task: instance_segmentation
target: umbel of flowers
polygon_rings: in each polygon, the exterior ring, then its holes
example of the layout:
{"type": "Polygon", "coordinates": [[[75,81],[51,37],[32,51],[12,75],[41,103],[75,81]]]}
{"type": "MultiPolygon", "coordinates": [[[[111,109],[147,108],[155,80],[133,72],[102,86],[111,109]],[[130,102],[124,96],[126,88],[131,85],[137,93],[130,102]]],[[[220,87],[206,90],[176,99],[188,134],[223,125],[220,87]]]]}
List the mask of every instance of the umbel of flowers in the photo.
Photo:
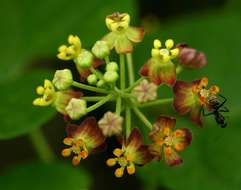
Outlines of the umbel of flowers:
{"type": "Polygon", "coordinates": [[[91,153],[96,151],[103,147],[106,138],[115,136],[122,140],[113,151],[113,156],[107,159],[106,164],[111,167],[115,167],[115,177],[121,177],[126,173],[131,175],[135,173],[138,166],[142,166],[153,161],[159,161],[164,159],[167,165],[174,166],[183,163],[180,153],[191,144],[192,134],[190,129],[181,127],[173,116],[161,114],[153,124],[144,114],[142,108],[158,105],[161,107],[173,105],[174,110],[182,116],[189,113],[191,121],[199,126],[203,126],[202,111],[215,111],[210,102],[214,99],[218,100],[219,88],[215,85],[208,88],[208,78],[206,77],[190,82],[178,80],[180,72],[184,69],[199,69],[207,64],[205,54],[184,44],[175,45],[173,39],[160,40],[154,38],[153,47],[149,47],[147,51],[150,57],[140,69],[140,76],[136,81],[134,73],[134,61],[131,56],[136,44],[142,41],[144,34],[143,28],[130,26],[130,16],[126,13],[117,13],[107,16],[105,22],[109,32],[96,42],[88,50],[77,35],[69,35],[67,43],[59,47],[57,57],[62,60],[67,61],[72,60],[78,70],[80,81],[75,81],[69,69],[57,70],[52,80],[45,79],[43,86],[37,87],[36,92],[40,96],[33,101],[34,106],[52,106],[65,117],[67,136],[62,140],[66,146],[61,153],[65,157],[72,157],[72,162],[74,166],[78,165],[82,160],[88,158],[91,153]],[[115,102],[115,108],[108,111],[99,120],[89,114],[109,102],[115,102]],[[167,98],[159,98],[158,89],[165,85],[173,90],[173,97],[167,98]],[[149,130],[149,141],[144,143],[140,129],[145,125],[149,130]],[[118,61],[111,57],[113,51],[119,56],[118,61]],[[142,126],[136,126],[136,118],[142,122],[142,126]],[[72,120],[79,120],[79,125],[73,124],[72,120]],[[92,92],[92,95],[84,95],[86,91],[92,92]]]}

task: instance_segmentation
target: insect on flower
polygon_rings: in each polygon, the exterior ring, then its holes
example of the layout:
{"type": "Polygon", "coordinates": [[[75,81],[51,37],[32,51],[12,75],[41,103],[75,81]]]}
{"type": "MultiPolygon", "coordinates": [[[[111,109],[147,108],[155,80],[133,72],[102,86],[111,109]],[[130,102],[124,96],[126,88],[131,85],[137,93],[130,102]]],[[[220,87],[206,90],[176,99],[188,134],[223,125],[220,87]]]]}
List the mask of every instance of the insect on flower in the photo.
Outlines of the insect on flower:
{"type": "Polygon", "coordinates": [[[208,100],[209,110],[210,108],[211,112],[207,113],[206,114],[204,109],[202,109],[203,116],[207,116],[214,115],[215,121],[216,119],[217,124],[219,124],[221,128],[225,128],[227,125],[227,123],[225,117],[220,113],[223,112],[229,112],[229,109],[225,106],[223,105],[226,103],[227,99],[223,96],[219,94],[219,99],[217,96],[213,95],[209,97],[208,96],[208,100]],[[220,100],[221,97],[224,100],[222,101],[220,100]]]}
{"type": "Polygon", "coordinates": [[[116,177],[121,178],[126,173],[130,175],[135,174],[137,166],[143,166],[151,161],[164,159],[167,165],[174,166],[182,163],[181,152],[191,144],[192,136],[191,130],[187,128],[176,128],[176,119],[169,116],[161,115],[154,124],[148,118],[143,111],[151,111],[150,116],[160,108],[166,112],[173,102],[174,110],[182,116],[189,115],[191,121],[198,125],[203,127],[203,117],[212,115],[222,128],[226,127],[227,123],[222,113],[229,111],[225,104],[227,99],[219,93],[219,87],[215,85],[208,87],[208,78],[204,77],[193,82],[177,81],[179,74],[185,69],[200,69],[208,63],[204,53],[184,44],[174,45],[174,40],[168,39],[162,44],[159,39],[154,39],[150,58],[141,66],[139,79],[135,80],[134,65],[138,64],[132,54],[136,44],[143,40],[144,34],[144,29],[130,26],[130,14],[117,12],[107,16],[105,20],[109,31],[102,39],[98,39],[90,49],[83,49],[80,38],[76,35],[69,35],[67,45],[61,45],[58,50],[58,58],[64,61],[71,61],[75,64],[75,68],[78,72],[79,76],[72,75],[72,71],[68,69],[57,70],[52,81],[45,80],[44,85],[37,87],[36,92],[40,96],[33,101],[34,106],[52,106],[63,115],[67,125],[67,137],[62,141],[67,147],[62,150],[62,156],[67,157],[73,155],[72,164],[76,167],[82,159],[86,159],[90,154],[105,145],[105,138],[115,136],[122,139],[121,145],[113,151],[114,156],[107,160],[106,164],[111,167],[117,166],[114,173],[116,177]],[[140,130],[134,126],[140,120],[149,131],[149,137],[152,143],[144,146],[140,130]],[[96,110],[102,112],[107,108],[105,114],[97,122],[95,117],[87,117],[78,125],[70,123],[74,120],[79,120],[84,116],[96,110]],[[164,91],[160,91],[163,84],[173,90],[173,97],[161,98],[166,96],[164,91]],[[99,110],[104,104],[111,103],[105,109],[99,110]],[[77,87],[80,91],[74,91],[77,87]],[[145,110],[142,108],[150,108],[145,110]]]}

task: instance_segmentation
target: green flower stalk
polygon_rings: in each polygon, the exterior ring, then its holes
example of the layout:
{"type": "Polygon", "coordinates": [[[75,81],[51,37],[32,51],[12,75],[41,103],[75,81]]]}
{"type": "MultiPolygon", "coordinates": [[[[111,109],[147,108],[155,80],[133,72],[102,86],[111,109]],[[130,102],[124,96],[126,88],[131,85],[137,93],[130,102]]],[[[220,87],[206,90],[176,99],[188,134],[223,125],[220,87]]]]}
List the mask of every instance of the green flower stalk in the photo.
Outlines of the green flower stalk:
{"type": "Polygon", "coordinates": [[[105,139],[112,136],[117,137],[120,143],[113,151],[114,157],[107,160],[106,164],[111,167],[117,166],[114,173],[116,177],[120,178],[126,173],[132,176],[137,170],[138,166],[142,166],[152,161],[160,161],[163,157],[168,166],[175,166],[183,162],[179,154],[192,143],[192,130],[185,128],[175,128],[177,119],[164,113],[167,108],[174,107],[172,115],[177,113],[182,116],[189,114],[192,121],[201,126],[205,123],[202,118],[207,115],[214,115],[215,120],[223,127],[227,126],[224,118],[220,113],[229,111],[224,105],[226,100],[220,93],[220,88],[214,85],[207,89],[208,81],[207,77],[191,82],[179,81],[178,77],[184,69],[197,69],[206,65],[207,61],[204,53],[183,44],[175,46],[173,39],[167,39],[163,45],[159,39],[153,39],[153,47],[148,47],[152,55],[140,69],[140,77],[135,81],[135,71],[133,66],[135,61],[132,57],[132,52],[135,46],[142,41],[144,34],[144,29],[130,26],[130,14],[117,12],[106,17],[105,21],[109,32],[103,38],[96,41],[90,50],[83,48],[81,41],[77,35],[69,35],[68,40],[69,45],[63,45],[59,47],[57,57],[64,61],[73,60],[80,75],[73,77],[70,69],[57,70],[52,81],[46,79],[43,86],[37,87],[36,92],[40,96],[33,101],[34,106],[52,106],[63,115],[67,124],[67,136],[63,142],[68,148],[63,149],[62,156],[67,157],[74,155],[72,162],[74,166],[78,165],[82,159],[86,159],[91,153],[95,152],[105,145],[105,139]],[[162,114],[154,124],[146,115],[144,108],[154,108],[153,107],[162,109],[162,114]],[[101,118],[87,117],[93,113],[102,109],[104,105],[111,102],[113,106],[101,118]],[[167,85],[173,93],[171,97],[166,98],[162,88],[162,84],[167,85]],[[145,144],[141,136],[149,136],[151,144],[145,144]],[[138,128],[145,126],[149,131],[149,135],[141,132],[138,128]],[[73,120],[81,120],[86,117],[79,125],[72,124],[73,120]],[[92,92],[87,97],[84,93],[88,91],[92,92]],[[142,124],[136,124],[138,119],[142,124]],[[118,62],[113,58],[118,57],[118,62]],[[112,57],[114,53],[118,55],[112,57]]]}

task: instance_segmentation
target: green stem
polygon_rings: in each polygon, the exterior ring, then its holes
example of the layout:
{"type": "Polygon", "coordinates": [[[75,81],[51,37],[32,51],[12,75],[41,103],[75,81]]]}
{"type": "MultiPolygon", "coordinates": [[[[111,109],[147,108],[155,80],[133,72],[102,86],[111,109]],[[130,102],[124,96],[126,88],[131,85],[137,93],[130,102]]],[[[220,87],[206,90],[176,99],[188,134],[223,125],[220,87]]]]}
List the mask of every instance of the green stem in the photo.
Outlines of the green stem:
{"type": "Polygon", "coordinates": [[[129,78],[129,85],[130,85],[134,84],[135,80],[134,71],[133,65],[132,54],[131,53],[127,53],[126,55],[127,61],[128,72],[129,78]]]}
{"type": "Polygon", "coordinates": [[[122,100],[120,96],[118,96],[116,102],[116,114],[120,115],[121,114],[122,104],[122,100]]]}
{"type": "Polygon", "coordinates": [[[91,101],[89,102],[93,101],[91,102],[99,101],[106,97],[107,96],[84,96],[80,98],[87,101],[91,101]]]}
{"type": "Polygon", "coordinates": [[[109,94],[109,95],[101,99],[100,101],[93,105],[87,108],[87,112],[89,113],[89,112],[93,111],[101,106],[107,102],[111,99],[112,99],[113,95],[111,94],[109,94]]]}
{"type": "Polygon", "coordinates": [[[107,90],[91,86],[84,84],[74,81],[72,84],[73,86],[86,90],[95,92],[108,94],[109,92],[107,90]]]}
{"type": "Polygon", "coordinates": [[[55,158],[55,156],[52,151],[41,130],[42,129],[35,129],[29,133],[29,138],[31,141],[39,157],[43,162],[48,163],[52,162],[55,158]]]}
{"type": "Polygon", "coordinates": [[[150,129],[152,129],[152,124],[151,123],[141,111],[135,106],[132,107],[132,108],[137,117],[139,117],[140,120],[150,129]]]}
{"type": "Polygon", "coordinates": [[[167,99],[163,99],[152,101],[147,103],[139,104],[138,107],[145,108],[145,107],[149,107],[153,106],[158,105],[168,104],[173,102],[173,98],[165,98],[167,99]]]}
{"type": "Polygon", "coordinates": [[[125,89],[125,58],[123,54],[120,54],[120,89],[123,90],[125,89]]]}
{"type": "Polygon", "coordinates": [[[132,84],[132,85],[125,89],[125,92],[129,92],[130,91],[140,83],[144,78],[145,77],[142,77],[140,78],[132,84]]]}
{"type": "Polygon", "coordinates": [[[127,106],[125,112],[126,127],[126,137],[128,138],[131,132],[131,111],[129,106],[127,106]]]}

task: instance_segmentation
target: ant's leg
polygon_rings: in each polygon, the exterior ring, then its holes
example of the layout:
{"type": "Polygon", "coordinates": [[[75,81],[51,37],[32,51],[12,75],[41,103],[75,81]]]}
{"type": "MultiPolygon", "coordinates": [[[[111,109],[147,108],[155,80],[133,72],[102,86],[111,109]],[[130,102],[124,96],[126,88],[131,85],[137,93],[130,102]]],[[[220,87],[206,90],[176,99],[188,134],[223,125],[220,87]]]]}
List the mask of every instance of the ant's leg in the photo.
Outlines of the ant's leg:
{"type": "Polygon", "coordinates": [[[224,108],[219,109],[219,112],[229,112],[229,109],[226,107],[222,107],[224,108]]]}
{"type": "Polygon", "coordinates": [[[206,113],[205,114],[204,108],[202,108],[202,112],[203,116],[209,116],[214,114],[214,112],[206,113]]]}
{"type": "Polygon", "coordinates": [[[226,103],[227,99],[223,96],[219,94],[220,97],[224,99],[224,101],[217,107],[220,108],[221,107],[226,103]]]}

